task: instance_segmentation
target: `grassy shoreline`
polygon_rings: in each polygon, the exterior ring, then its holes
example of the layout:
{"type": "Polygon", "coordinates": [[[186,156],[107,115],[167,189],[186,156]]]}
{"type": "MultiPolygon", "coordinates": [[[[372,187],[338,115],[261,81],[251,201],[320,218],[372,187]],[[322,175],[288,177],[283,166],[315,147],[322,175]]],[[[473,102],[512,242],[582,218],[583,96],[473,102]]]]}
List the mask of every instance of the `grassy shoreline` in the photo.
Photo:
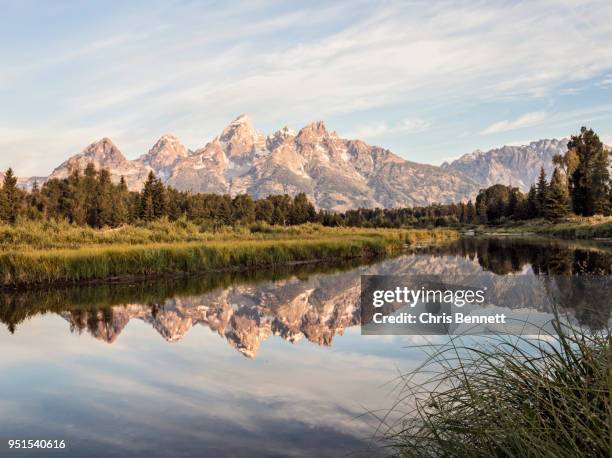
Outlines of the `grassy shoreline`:
{"type": "Polygon", "coordinates": [[[612,217],[594,216],[596,217],[572,217],[560,222],[552,222],[545,219],[540,219],[499,226],[478,227],[474,229],[475,233],[481,235],[538,235],[568,239],[584,239],[603,240],[612,239],[612,217]]]}
{"type": "Polygon", "coordinates": [[[46,233],[31,237],[29,244],[13,243],[18,249],[4,247],[0,252],[0,288],[23,288],[35,285],[70,284],[97,281],[111,281],[126,277],[137,278],[185,273],[200,273],[216,271],[256,269],[286,265],[291,263],[375,257],[400,252],[406,244],[428,241],[452,240],[459,236],[454,230],[419,230],[324,228],[313,224],[289,228],[264,228],[264,232],[227,231],[220,233],[196,232],[190,230],[180,234],[166,234],[173,242],[157,242],[157,233],[151,232],[148,239],[141,232],[137,242],[126,243],[126,233],[131,237],[140,229],[126,228],[124,235],[117,231],[112,234],[114,242],[103,243],[98,240],[107,237],[105,233],[87,230],[88,235],[79,246],[72,237],[68,246],[61,241],[69,236],[59,233],[46,233]]]}

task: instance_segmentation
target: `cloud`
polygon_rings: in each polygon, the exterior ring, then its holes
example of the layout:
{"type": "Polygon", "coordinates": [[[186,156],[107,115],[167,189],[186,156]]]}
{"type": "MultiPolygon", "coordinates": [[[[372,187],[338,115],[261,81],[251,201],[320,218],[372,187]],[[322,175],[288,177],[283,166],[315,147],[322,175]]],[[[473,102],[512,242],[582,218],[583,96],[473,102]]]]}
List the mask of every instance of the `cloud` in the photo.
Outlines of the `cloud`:
{"type": "MultiPolygon", "coordinates": [[[[46,163],[65,159],[66,149],[36,145],[34,139],[54,131],[68,145],[87,145],[93,138],[67,138],[68,132],[106,129],[105,136],[121,130],[123,143],[133,156],[145,152],[160,134],[171,130],[191,148],[203,145],[209,132],[217,132],[239,113],[250,112],[257,126],[268,132],[284,124],[301,125],[315,119],[324,119],[331,125],[340,119],[346,129],[386,142],[386,137],[407,135],[425,127],[379,122],[383,119],[397,119],[391,113],[406,113],[429,120],[448,139],[459,131],[474,131],[474,125],[459,126],[453,131],[444,131],[442,120],[452,112],[479,111],[483,103],[523,104],[526,99],[555,97],[563,89],[612,73],[612,32],[608,18],[612,16],[612,2],[556,2],[545,0],[523,8],[509,2],[407,2],[330,4],[284,7],[273,1],[255,5],[233,4],[202,14],[202,4],[182,2],[131,11],[120,2],[96,19],[96,28],[74,20],[75,16],[92,17],[75,5],[63,21],[48,22],[45,29],[16,27],[11,40],[17,46],[3,51],[0,91],[8,97],[0,108],[0,125],[30,131],[33,145],[41,165],[30,167],[23,173],[48,173],[46,163]],[[40,37],[36,41],[21,39],[18,33],[40,37]],[[79,36],[82,45],[74,47],[74,36],[79,36]]],[[[14,143],[8,145],[0,137],[0,169],[8,159],[25,153],[14,143]]],[[[28,8],[20,17],[9,16],[6,21],[20,25],[39,13],[28,8]]],[[[492,125],[492,133],[511,129],[515,120],[492,125]]]]}
{"type": "Polygon", "coordinates": [[[612,75],[607,75],[605,78],[598,82],[598,86],[605,88],[612,87],[612,75]]]}
{"type": "Polygon", "coordinates": [[[373,138],[391,134],[404,133],[415,133],[427,131],[431,128],[431,122],[420,119],[405,119],[394,124],[390,124],[383,122],[377,122],[362,126],[349,134],[348,135],[353,138],[373,138]]]}
{"type": "Polygon", "coordinates": [[[547,118],[547,112],[538,111],[527,113],[514,120],[505,120],[497,122],[493,124],[481,131],[481,135],[487,135],[502,132],[514,130],[539,124],[547,118]]]}

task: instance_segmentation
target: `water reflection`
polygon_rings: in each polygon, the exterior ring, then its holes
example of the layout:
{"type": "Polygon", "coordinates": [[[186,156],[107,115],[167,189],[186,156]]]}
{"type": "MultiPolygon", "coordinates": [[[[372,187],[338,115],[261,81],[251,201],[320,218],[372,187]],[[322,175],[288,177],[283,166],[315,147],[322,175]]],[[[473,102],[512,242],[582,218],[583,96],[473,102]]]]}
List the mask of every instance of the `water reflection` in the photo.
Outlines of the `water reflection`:
{"type": "Polygon", "coordinates": [[[452,244],[416,248],[413,252],[423,255],[439,256],[452,255],[460,256],[476,262],[485,270],[501,275],[524,272],[526,267],[530,267],[534,275],[609,275],[612,271],[612,245],[586,241],[568,241],[538,238],[483,238],[472,237],[460,239],[452,244]]]}
{"type": "Polygon", "coordinates": [[[299,265],[280,271],[218,274],[199,277],[160,280],[126,285],[103,285],[24,292],[4,292],[0,297],[0,318],[12,333],[24,320],[43,313],[51,312],[59,315],[69,323],[69,329],[76,334],[86,332],[97,339],[110,343],[115,342],[131,320],[139,320],[152,327],[168,342],[180,341],[195,326],[205,326],[216,333],[242,354],[250,358],[255,357],[263,341],[275,335],[291,343],[304,339],[322,346],[330,346],[335,336],[341,334],[348,328],[359,324],[360,275],[474,275],[484,281],[492,275],[524,274],[533,278],[529,288],[512,286],[512,282],[504,283],[496,282],[497,294],[509,308],[531,307],[542,311],[540,305],[552,302],[572,311],[579,322],[596,328],[609,321],[611,304],[607,289],[596,292],[597,310],[592,309],[593,295],[586,303],[587,275],[610,275],[612,267],[612,250],[606,245],[545,240],[465,238],[451,244],[416,248],[406,255],[369,265],[354,263],[330,266],[313,264],[299,265]],[[585,282],[546,281],[550,275],[585,276],[585,282]]]}

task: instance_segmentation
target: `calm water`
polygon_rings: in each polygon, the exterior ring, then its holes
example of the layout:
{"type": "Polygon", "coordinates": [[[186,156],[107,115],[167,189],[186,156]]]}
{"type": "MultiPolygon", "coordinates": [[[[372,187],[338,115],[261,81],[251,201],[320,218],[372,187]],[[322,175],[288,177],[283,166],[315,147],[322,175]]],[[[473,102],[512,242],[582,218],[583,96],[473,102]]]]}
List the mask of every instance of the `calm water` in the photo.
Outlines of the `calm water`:
{"type": "MultiPolygon", "coordinates": [[[[365,274],[451,274],[500,276],[522,274],[538,278],[548,275],[610,275],[612,246],[527,240],[467,239],[449,245],[419,248],[403,256],[366,265],[313,265],[247,275],[223,275],[122,285],[112,285],[0,295],[0,392],[0,439],[65,439],[70,456],[337,456],[349,453],[371,456],[381,452],[371,448],[369,439],[380,422],[366,411],[382,414],[395,402],[397,373],[415,368],[423,359],[423,351],[411,345],[421,343],[416,336],[361,336],[359,326],[360,275],[365,274]]],[[[588,325],[610,319],[611,300],[604,302],[597,311],[581,310],[578,303],[571,312],[579,322],[588,325]]],[[[529,296],[520,305],[529,304],[529,296]]]]}

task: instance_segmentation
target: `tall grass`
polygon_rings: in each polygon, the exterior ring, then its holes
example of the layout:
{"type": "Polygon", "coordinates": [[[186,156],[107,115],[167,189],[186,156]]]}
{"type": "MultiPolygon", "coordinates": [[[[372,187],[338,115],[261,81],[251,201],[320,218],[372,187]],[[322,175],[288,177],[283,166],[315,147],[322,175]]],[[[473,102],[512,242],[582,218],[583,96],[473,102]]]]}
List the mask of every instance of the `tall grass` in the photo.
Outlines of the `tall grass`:
{"type": "Polygon", "coordinates": [[[609,329],[602,332],[590,333],[556,321],[557,335],[536,339],[525,337],[490,337],[486,344],[468,345],[454,341],[435,352],[421,368],[403,378],[404,400],[413,402],[413,408],[385,434],[396,456],[435,457],[441,456],[464,457],[486,456],[497,457],[582,457],[608,457],[611,449],[610,424],[611,420],[610,399],[612,350],[609,329]],[[429,374],[425,382],[415,382],[418,373],[429,374]]]}
{"type": "MultiPolygon", "coordinates": [[[[177,273],[187,273],[247,269],[276,266],[290,263],[320,260],[345,260],[354,258],[378,256],[400,251],[406,243],[427,239],[448,239],[456,237],[456,233],[448,231],[367,230],[361,229],[333,229],[312,225],[302,227],[274,229],[263,238],[246,236],[241,237],[239,232],[217,234],[199,233],[201,238],[196,241],[177,241],[170,243],[153,243],[145,237],[138,238],[136,243],[126,245],[125,240],[131,240],[133,228],[127,228],[127,234],[108,236],[103,233],[84,229],[86,235],[73,240],[80,240],[77,248],[39,249],[40,239],[17,249],[6,249],[0,253],[0,287],[22,287],[35,284],[70,283],[129,276],[150,276],[177,273]],[[107,237],[113,237],[116,242],[94,243],[107,237]]],[[[73,234],[54,235],[45,233],[51,244],[72,239],[73,234]]],[[[177,235],[173,234],[174,240],[181,240],[177,235]]]]}
{"type": "Polygon", "coordinates": [[[0,225],[0,251],[23,249],[45,249],[76,248],[103,245],[140,245],[157,243],[195,242],[296,239],[309,239],[342,235],[406,235],[406,242],[428,239],[443,239],[456,238],[456,233],[449,230],[418,230],[410,231],[394,229],[340,228],[332,228],[312,223],[296,226],[271,226],[260,222],[249,226],[224,226],[213,230],[206,224],[199,225],[187,220],[170,221],[163,219],[157,221],[131,226],[127,226],[111,229],[96,229],[73,225],[63,221],[47,220],[41,221],[23,220],[14,225],[0,225]]]}

